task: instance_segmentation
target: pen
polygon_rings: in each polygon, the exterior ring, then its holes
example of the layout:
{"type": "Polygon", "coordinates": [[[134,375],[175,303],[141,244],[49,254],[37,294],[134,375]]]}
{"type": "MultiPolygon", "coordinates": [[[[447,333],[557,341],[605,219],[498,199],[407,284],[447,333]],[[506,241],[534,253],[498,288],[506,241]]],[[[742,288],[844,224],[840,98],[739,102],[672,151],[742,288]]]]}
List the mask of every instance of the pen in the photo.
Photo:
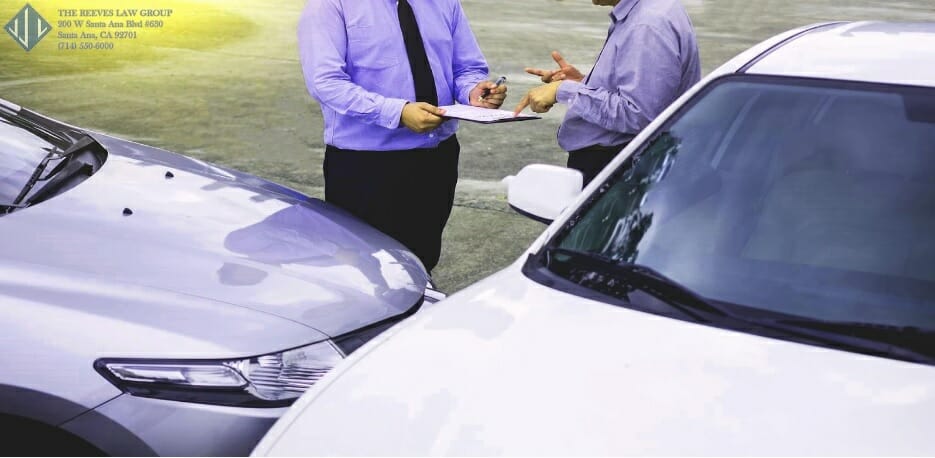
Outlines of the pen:
{"type": "MultiPolygon", "coordinates": [[[[496,88],[497,87],[498,87],[502,84],[507,80],[506,76],[500,76],[494,83],[496,88]]],[[[490,89],[485,89],[480,97],[481,101],[482,100],[489,95],[490,91],[490,89]]]]}

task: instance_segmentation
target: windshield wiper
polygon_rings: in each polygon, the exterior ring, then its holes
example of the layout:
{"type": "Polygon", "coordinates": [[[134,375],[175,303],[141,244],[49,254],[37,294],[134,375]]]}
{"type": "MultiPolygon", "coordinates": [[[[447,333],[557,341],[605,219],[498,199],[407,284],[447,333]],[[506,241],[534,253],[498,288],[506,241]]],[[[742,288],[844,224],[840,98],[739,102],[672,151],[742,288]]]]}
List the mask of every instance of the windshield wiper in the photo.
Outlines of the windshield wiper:
{"type": "Polygon", "coordinates": [[[768,313],[749,313],[741,310],[726,309],[718,302],[712,302],[649,267],[631,263],[623,263],[597,253],[585,252],[555,247],[544,250],[544,261],[549,270],[586,288],[633,303],[626,295],[633,290],[644,292],[698,321],[707,322],[717,320],[733,329],[742,328],[757,334],[861,353],[927,364],[935,364],[935,331],[916,327],[857,322],[838,322],[815,320],[797,316],[768,313]]]}
{"type": "Polygon", "coordinates": [[[15,210],[17,210],[26,207],[26,205],[3,204],[0,204],[0,215],[5,214],[7,214],[15,210]]]}
{"type": "Polygon", "coordinates": [[[555,247],[545,249],[545,266],[555,272],[556,263],[564,263],[556,257],[570,257],[567,267],[572,267],[571,275],[566,278],[582,286],[612,295],[630,302],[628,298],[623,297],[629,290],[638,290],[654,297],[671,307],[697,321],[710,322],[714,318],[728,317],[732,315],[720,307],[713,304],[688,288],[649,267],[632,263],[623,263],[597,253],[587,252],[555,247]]]}
{"type": "Polygon", "coordinates": [[[857,322],[839,322],[797,318],[777,320],[762,324],[765,327],[815,340],[860,350],[864,353],[870,353],[881,356],[895,357],[905,360],[932,364],[935,360],[935,331],[911,326],[899,326],[875,323],[857,322]]]}
{"type": "Polygon", "coordinates": [[[67,160],[68,157],[96,143],[94,139],[86,134],[73,143],[64,151],[56,149],[51,150],[40,162],[16,197],[12,203],[2,205],[8,212],[16,208],[21,208],[29,205],[22,205],[23,201],[38,182],[46,180],[63,169],[64,162],[59,164],[55,169],[44,177],[42,175],[50,162],[54,160],[67,160]]]}

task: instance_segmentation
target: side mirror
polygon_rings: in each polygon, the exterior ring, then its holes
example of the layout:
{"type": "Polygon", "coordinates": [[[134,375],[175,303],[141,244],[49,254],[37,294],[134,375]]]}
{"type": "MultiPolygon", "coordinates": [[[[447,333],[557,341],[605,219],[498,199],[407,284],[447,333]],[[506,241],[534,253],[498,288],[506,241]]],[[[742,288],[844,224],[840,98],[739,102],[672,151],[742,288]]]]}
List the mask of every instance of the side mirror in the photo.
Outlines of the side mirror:
{"type": "Polygon", "coordinates": [[[567,206],[577,198],[583,189],[583,176],[579,171],[563,167],[540,164],[535,164],[524,167],[516,176],[505,177],[503,181],[508,186],[508,201],[511,208],[523,215],[544,223],[548,224],[555,220],[567,206]]]}

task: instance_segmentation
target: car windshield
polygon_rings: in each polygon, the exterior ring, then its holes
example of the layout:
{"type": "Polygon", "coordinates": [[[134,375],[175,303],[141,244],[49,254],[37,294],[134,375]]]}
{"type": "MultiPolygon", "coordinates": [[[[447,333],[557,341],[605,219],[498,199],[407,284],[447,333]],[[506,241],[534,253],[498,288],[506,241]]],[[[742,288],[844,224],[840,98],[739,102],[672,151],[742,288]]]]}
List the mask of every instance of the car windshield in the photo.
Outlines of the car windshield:
{"type": "Polygon", "coordinates": [[[935,330],[935,89],[771,77],[737,76],[714,82],[662,128],[653,140],[626,160],[548,244],[547,249],[596,255],[600,260],[646,266],[709,300],[812,321],[864,324],[895,329],[935,330]]]}
{"type": "Polygon", "coordinates": [[[67,143],[62,139],[57,139],[37,126],[33,126],[19,118],[0,111],[0,205],[12,203],[29,179],[33,172],[45,156],[51,151],[65,147],[67,143]]]}

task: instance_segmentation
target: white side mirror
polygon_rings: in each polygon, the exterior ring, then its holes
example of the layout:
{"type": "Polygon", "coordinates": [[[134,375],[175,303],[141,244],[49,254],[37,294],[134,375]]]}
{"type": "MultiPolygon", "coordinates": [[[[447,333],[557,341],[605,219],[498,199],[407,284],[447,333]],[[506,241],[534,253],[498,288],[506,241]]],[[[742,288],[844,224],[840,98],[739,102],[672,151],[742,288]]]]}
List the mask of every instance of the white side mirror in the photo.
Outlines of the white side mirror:
{"type": "Polygon", "coordinates": [[[535,164],[524,167],[516,176],[505,177],[503,181],[508,186],[508,201],[510,206],[519,213],[541,222],[550,223],[556,219],[566,207],[578,197],[583,188],[583,177],[580,171],[558,166],[539,164],[535,164]]]}

